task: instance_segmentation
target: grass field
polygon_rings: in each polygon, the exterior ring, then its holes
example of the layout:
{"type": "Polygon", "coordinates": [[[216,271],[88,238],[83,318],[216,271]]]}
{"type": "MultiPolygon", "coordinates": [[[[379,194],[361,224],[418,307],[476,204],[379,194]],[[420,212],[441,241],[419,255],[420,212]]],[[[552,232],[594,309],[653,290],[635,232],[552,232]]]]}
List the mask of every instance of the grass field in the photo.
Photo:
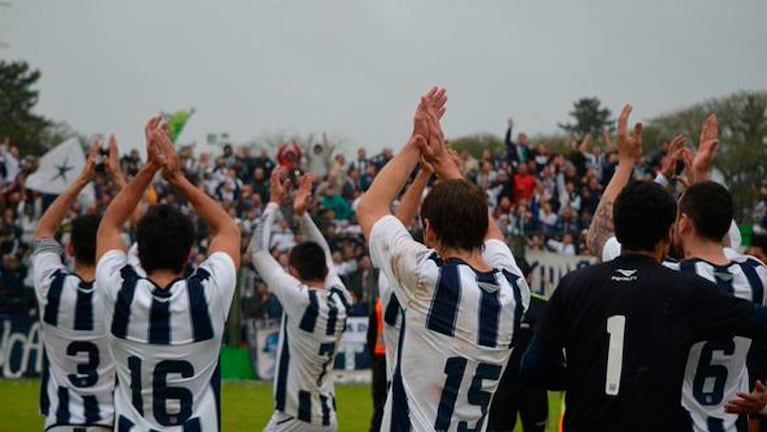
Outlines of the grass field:
{"type": "MultiPolygon", "coordinates": [[[[232,381],[223,383],[222,396],[223,420],[222,425],[224,431],[259,431],[264,427],[272,414],[271,383],[232,381]]],[[[38,414],[38,404],[39,380],[27,379],[23,380],[0,380],[0,432],[23,431],[43,431],[43,420],[38,414]]],[[[336,387],[340,431],[367,431],[372,410],[370,387],[361,385],[346,385],[336,387]]],[[[559,397],[553,394],[550,398],[551,412],[550,426],[555,424],[559,409],[559,397]]]]}

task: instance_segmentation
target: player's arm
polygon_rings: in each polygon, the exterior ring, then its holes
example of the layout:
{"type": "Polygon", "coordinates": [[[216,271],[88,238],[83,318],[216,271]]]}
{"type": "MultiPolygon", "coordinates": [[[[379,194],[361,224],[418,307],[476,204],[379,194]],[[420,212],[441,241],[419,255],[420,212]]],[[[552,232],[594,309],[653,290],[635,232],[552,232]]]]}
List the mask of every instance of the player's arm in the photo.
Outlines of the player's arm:
{"type": "Polygon", "coordinates": [[[397,212],[396,217],[407,227],[412,227],[419,210],[423,193],[427,186],[432,176],[432,168],[426,164],[421,164],[421,169],[414,180],[404,193],[397,212]]]}
{"type": "Polygon", "coordinates": [[[162,150],[157,138],[165,132],[160,125],[160,117],[156,116],[149,120],[145,129],[147,144],[148,161],[128,185],[119,192],[107,208],[98,229],[97,240],[97,250],[96,254],[97,262],[108,252],[112,250],[124,250],[124,244],[121,236],[124,225],[140,201],[145,191],[150,184],[154,176],[164,165],[162,150]]]}
{"type": "Polygon", "coordinates": [[[247,249],[254,267],[259,275],[265,282],[269,291],[275,294],[283,305],[290,310],[296,307],[302,307],[306,300],[306,290],[300,288],[301,282],[286,272],[283,268],[271,254],[269,247],[272,226],[285,192],[284,178],[287,174],[285,167],[281,166],[272,171],[270,185],[270,201],[265,208],[263,213],[259,219],[254,233],[247,249]]]}
{"type": "Polygon", "coordinates": [[[430,151],[436,164],[430,161],[436,172],[444,178],[453,178],[460,177],[460,173],[451,161],[447,160],[444,141],[439,123],[439,119],[444,112],[444,105],[447,99],[444,90],[433,88],[427,95],[423,96],[416,112],[414,124],[414,131],[405,147],[390,161],[383,168],[377,176],[369,189],[361,198],[357,212],[357,218],[365,237],[369,241],[373,226],[379,219],[391,214],[390,205],[404,185],[420,159],[422,150],[430,151]]]}
{"type": "Polygon", "coordinates": [[[320,230],[316,225],[307,210],[312,193],[312,187],[315,180],[314,176],[308,173],[302,175],[299,181],[299,187],[296,194],[293,207],[295,215],[299,218],[300,222],[299,226],[302,234],[305,236],[306,240],[317,243],[323,249],[328,269],[330,271],[334,268],[330,247],[320,230]]]}
{"type": "Polygon", "coordinates": [[[97,140],[90,150],[84,167],[77,179],[67,190],[56,198],[43,214],[39,221],[34,234],[35,241],[39,241],[45,239],[54,239],[57,232],[63,220],[69,212],[72,205],[76,200],[81,191],[91,182],[95,174],[96,158],[101,142],[97,140]]]}
{"type": "Polygon", "coordinates": [[[540,322],[530,343],[522,358],[520,366],[520,379],[528,385],[546,388],[550,390],[565,390],[566,382],[567,367],[563,353],[562,332],[566,323],[561,322],[565,317],[565,300],[569,278],[565,276],[562,280],[552,296],[548,306],[542,314],[540,322]]]}
{"type": "MultiPolygon", "coordinates": [[[[113,133],[110,137],[109,146],[109,153],[105,165],[106,172],[111,180],[114,187],[118,193],[129,184],[120,164],[118,146],[115,135],[113,133]]],[[[140,220],[146,212],[147,206],[142,200],[136,207],[129,219],[129,224],[134,230],[140,220]]]]}
{"type": "Polygon", "coordinates": [[[166,163],[163,169],[163,175],[170,185],[177,189],[192,206],[205,222],[212,232],[212,237],[208,251],[209,256],[217,252],[222,252],[228,255],[232,260],[237,270],[240,264],[240,251],[241,237],[239,228],[232,218],[228,215],[218,203],[201,190],[188,181],[183,173],[174,147],[167,134],[162,131],[156,137],[166,159],[166,163]]]}
{"type": "Polygon", "coordinates": [[[587,234],[587,243],[589,252],[594,256],[602,257],[602,250],[610,237],[614,236],[613,211],[614,201],[623,189],[629,182],[632,176],[635,163],[642,151],[642,123],[636,123],[632,134],[628,132],[628,120],[633,106],[626,104],[623,109],[618,120],[618,145],[619,163],[599,202],[587,234]]]}

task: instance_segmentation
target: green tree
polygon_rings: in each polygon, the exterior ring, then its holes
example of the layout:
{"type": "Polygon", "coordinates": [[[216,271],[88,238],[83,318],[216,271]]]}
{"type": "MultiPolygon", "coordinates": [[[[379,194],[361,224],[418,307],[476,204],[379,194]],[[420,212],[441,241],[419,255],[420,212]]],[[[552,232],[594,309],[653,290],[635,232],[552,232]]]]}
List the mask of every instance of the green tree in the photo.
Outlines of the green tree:
{"type": "Polygon", "coordinates": [[[27,63],[19,61],[12,62],[0,61],[0,139],[8,138],[13,145],[17,146],[22,153],[40,154],[44,149],[47,142],[46,129],[52,124],[49,120],[33,112],[34,108],[38,101],[39,92],[33,88],[41,76],[40,70],[31,69],[27,63]]]}
{"type": "Polygon", "coordinates": [[[505,145],[501,139],[494,135],[485,133],[483,134],[478,134],[457,138],[459,139],[450,140],[450,146],[458,152],[465,150],[473,157],[477,159],[480,159],[484,150],[489,149],[494,153],[505,148],[505,145]]]}
{"type": "Polygon", "coordinates": [[[665,136],[670,137],[677,133],[686,133],[693,144],[697,142],[702,124],[710,113],[716,113],[720,131],[720,144],[715,166],[721,173],[735,200],[738,223],[751,223],[752,214],[751,210],[758,196],[758,187],[767,177],[767,100],[767,92],[763,91],[754,92],[741,92],[703,102],[651,120],[650,125],[657,128],[665,136]]]}
{"type": "Polygon", "coordinates": [[[611,111],[607,108],[601,106],[601,101],[596,97],[586,97],[578,100],[573,104],[573,109],[569,114],[573,119],[574,123],[557,124],[561,129],[580,138],[590,133],[595,137],[599,137],[605,125],[612,130],[611,111]]]}

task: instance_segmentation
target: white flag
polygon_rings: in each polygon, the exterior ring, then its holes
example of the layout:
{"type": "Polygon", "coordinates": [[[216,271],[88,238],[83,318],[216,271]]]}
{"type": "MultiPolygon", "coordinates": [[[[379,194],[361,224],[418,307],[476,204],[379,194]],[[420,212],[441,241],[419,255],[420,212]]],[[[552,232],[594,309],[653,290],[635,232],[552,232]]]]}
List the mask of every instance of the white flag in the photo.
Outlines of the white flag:
{"type": "MultiPolygon", "coordinates": [[[[26,181],[26,188],[44,193],[58,195],[64,192],[74,183],[81,173],[86,163],[86,155],[77,139],[71,138],[47,152],[40,158],[38,169],[29,176],[26,181]]],[[[90,183],[83,191],[85,196],[93,197],[93,189],[90,183]]]]}

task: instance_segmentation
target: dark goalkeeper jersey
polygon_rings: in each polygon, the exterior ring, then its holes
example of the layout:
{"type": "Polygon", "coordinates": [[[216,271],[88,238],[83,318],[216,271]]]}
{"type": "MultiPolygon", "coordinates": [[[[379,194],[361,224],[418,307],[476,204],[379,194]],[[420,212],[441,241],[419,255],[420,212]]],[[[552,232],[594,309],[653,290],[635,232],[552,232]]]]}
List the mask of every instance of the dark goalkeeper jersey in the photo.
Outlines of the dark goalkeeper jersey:
{"type": "Polygon", "coordinates": [[[536,361],[553,356],[536,357],[537,352],[558,353],[564,348],[566,360],[563,385],[566,391],[565,431],[655,431],[678,430],[684,416],[680,403],[683,377],[690,346],[695,342],[714,337],[740,335],[763,338],[767,329],[766,310],[750,302],[732,297],[724,290],[702,278],[668,269],[649,258],[636,255],[624,255],[610,262],[572,272],[563,279],[550,300],[549,306],[523,365],[523,375],[526,367],[539,368],[536,361]]]}

